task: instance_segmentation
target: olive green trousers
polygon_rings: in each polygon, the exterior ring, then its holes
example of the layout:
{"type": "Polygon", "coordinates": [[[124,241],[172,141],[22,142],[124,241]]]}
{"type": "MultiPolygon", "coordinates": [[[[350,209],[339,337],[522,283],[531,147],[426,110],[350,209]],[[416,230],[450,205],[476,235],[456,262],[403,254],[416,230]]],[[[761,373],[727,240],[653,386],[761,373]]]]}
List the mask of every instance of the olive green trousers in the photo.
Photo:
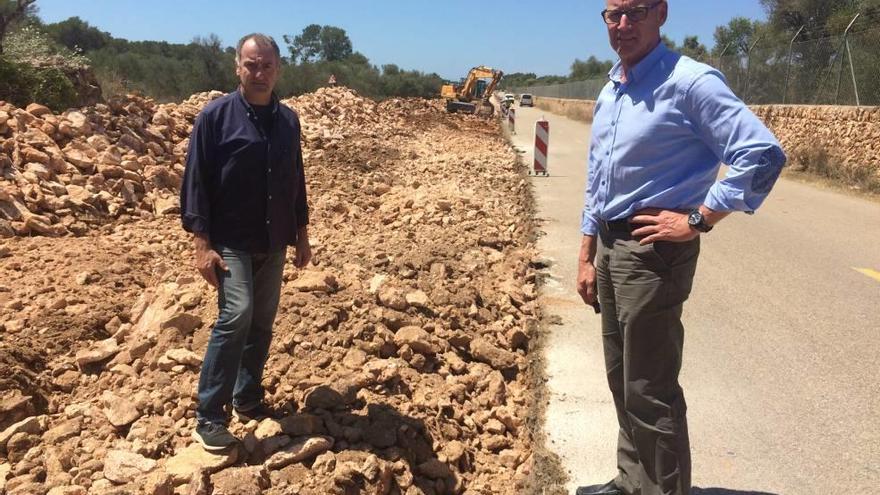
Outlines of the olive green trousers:
{"type": "Polygon", "coordinates": [[[691,459],[686,417],[686,403],[678,379],[682,361],[684,328],[681,321],[682,307],[690,292],[699,254],[699,237],[689,242],[677,243],[662,241],[643,246],[626,231],[611,231],[602,228],[598,237],[596,261],[598,292],[601,308],[604,353],[608,383],[613,396],[619,424],[617,485],[631,495],[685,495],[689,493],[691,482],[691,459]]]}

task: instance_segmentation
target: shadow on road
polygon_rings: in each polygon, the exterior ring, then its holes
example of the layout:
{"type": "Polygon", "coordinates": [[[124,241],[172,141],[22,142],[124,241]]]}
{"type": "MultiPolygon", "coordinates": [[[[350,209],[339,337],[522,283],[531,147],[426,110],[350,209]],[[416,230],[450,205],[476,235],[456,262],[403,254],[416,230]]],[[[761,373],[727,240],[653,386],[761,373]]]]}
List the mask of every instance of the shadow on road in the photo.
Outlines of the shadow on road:
{"type": "Polygon", "coordinates": [[[707,488],[693,487],[690,493],[692,495],[779,495],[770,492],[756,491],[750,491],[736,490],[713,487],[707,488]]]}

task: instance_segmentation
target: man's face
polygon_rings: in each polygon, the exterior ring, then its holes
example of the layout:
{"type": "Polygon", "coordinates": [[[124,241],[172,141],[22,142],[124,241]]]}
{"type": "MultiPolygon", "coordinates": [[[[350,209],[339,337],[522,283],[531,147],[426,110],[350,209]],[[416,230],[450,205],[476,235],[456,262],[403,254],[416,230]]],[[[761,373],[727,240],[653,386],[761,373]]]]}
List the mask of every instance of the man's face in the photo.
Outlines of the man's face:
{"type": "Polygon", "coordinates": [[[611,47],[615,50],[625,65],[630,67],[634,65],[650,52],[656,45],[660,37],[660,28],[665,22],[667,15],[667,5],[665,1],[657,0],[606,0],[606,9],[610,11],[619,10],[626,10],[639,7],[650,7],[657,4],[648,11],[644,19],[637,21],[632,20],[629,15],[623,15],[618,23],[607,25],[611,47]]]}
{"type": "Polygon", "coordinates": [[[279,73],[279,62],[272,47],[267,45],[263,46],[250,39],[242,45],[239,63],[236,69],[236,73],[239,77],[246,97],[261,101],[268,101],[277,81],[279,73]]]}

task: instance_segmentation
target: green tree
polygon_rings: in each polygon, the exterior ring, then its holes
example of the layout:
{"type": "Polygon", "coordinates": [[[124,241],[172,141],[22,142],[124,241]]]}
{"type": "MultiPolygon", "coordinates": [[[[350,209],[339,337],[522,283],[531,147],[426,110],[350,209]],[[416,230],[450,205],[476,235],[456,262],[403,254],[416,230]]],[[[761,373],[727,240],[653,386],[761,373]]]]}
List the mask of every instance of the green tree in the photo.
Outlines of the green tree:
{"type": "Polygon", "coordinates": [[[352,44],[344,29],[332,26],[325,26],[321,28],[320,37],[320,41],[321,59],[325,61],[340,61],[352,55],[353,49],[352,44]]]}
{"type": "Polygon", "coordinates": [[[0,0],[0,54],[3,54],[3,41],[9,29],[22,20],[36,13],[37,8],[34,4],[36,0],[0,0]]]}
{"type": "Polygon", "coordinates": [[[333,26],[321,26],[317,24],[312,24],[304,28],[300,34],[293,37],[284,34],[283,38],[288,47],[291,62],[295,64],[310,63],[320,61],[339,61],[345,59],[353,54],[353,46],[344,29],[333,26]]]}
{"type": "Polygon", "coordinates": [[[700,43],[697,36],[685,36],[684,40],[680,49],[682,54],[698,61],[704,62],[708,62],[709,58],[709,53],[705,45],[700,43]]]}
{"type": "Polygon", "coordinates": [[[235,87],[235,82],[231,68],[233,62],[223,49],[222,42],[216,34],[212,33],[205,37],[197,36],[193,39],[191,47],[194,59],[200,62],[202,85],[213,89],[225,89],[235,87]]]}
{"type": "Polygon", "coordinates": [[[72,17],[63,21],[45,26],[44,29],[51,38],[56,42],[72,50],[92,51],[104,47],[108,42],[111,37],[109,33],[103,32],[85,22],[78,17],[72,17]]]}
{"type": "MultiPolygon", "coordinates": [[[[862,103],[871,102],[876,105],[880,99],[880,78],[876,78],[876,68],[880,63],[880,52],[876,48],[880,42],[876,26],[880,18],[880,0],[761,0],[767,13],[769,30],[763,35],[772,37],[779,47],[766,59],[777,65],[781,65],[782,79],[790,79],[786,101],[806,103],[824,102],[831,103],[838,97],[836,79],[843,64],[849,65],[849,58],[851,54],[862,103]],[[841,36],[856,14],[860,14],[850,33],[851,51],[845,50],[841,36]],[[801,31],[793,46],[790,70],[787,66],[789,58],[788,45],[795,33],[801,31]]],[[[841,101],[855,102],[852,84],[848,78],[841,86],[841,101]]]]}
{"type": "Polygon", "coordinates": [[[714,35],[715,41],[715,47],[713,51],[713,55],[718,56],[726,47],[725,55],[739,55],[747,53],[751,42],[754,37],[760,23],[741,17],[735,17],[725,26],[718,26],[715,31],[714,35]]]}
{"type": "Polygon", "coordinates": [[[855,0],[760,0],[768,14],[768,21],[775,28],[781,31],[795,31],[803,26],[812,34],[819,34],[826,31],[828,27],[828,22],[836,12],[844,9],[849,10],[857,9],[862,2],[855,0]]]}
{"type": "Polygon", "coordinates": [[[312,24],[304,28],[300,35],[293,37],[286,35],[283,36],[284,41],[288,46],[290,57],[292,63],[306,63],[314,61],[321,55],[321,35],[322,27],[317,24],[312,24]]]}
{"type": "Polygon", "coordinates": [[[584,61],[577,59],[571,64],[569,79],[573,81],[580,80],[596,79],[606,75],[613,65],[612,61],[599,61],[596,57],[591,55],[588,59],[584,61]]]}

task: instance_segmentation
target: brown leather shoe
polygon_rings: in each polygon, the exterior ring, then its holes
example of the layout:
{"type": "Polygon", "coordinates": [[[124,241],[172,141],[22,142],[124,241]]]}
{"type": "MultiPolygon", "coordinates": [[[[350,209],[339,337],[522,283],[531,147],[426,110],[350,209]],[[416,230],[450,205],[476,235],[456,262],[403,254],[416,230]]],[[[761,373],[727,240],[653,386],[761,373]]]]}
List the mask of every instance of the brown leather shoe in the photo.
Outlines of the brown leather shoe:
{"type": "Polygon", "coordinates": [[[594,485],[582,487],[578,487],[576,491],[576,495],[625,495],[623,491],[615,484],[614,480],[602,485],[594,485]]]}

